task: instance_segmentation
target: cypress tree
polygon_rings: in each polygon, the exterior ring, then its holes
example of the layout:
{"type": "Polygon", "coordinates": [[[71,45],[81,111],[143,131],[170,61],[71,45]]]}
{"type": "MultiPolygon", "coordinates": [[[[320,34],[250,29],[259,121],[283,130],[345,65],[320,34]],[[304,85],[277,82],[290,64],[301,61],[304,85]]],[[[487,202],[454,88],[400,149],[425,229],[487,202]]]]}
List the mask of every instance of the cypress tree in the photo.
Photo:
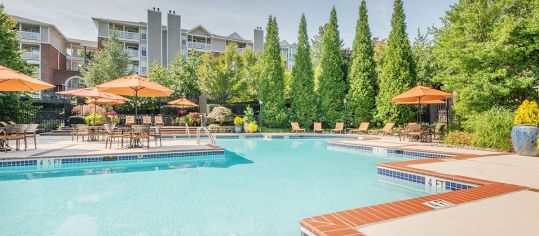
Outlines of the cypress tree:
{"type": "Polygon", "coordinates": [[[355,118],[355,121],[370,121],[372,118],[376,108],[375,99],[377,92],[377,79],[375,62],[373,58],[374,52],[371,40],[371,34],[368,22],[367,9],[365,0],[362,0],[359,11],[359,17],[356,26],[356,32],[352,50],[352,65],[350,71],[350,88],[347,96],[348,98],[348,108],[349,116],[355,118]]]}
{"type": "Polygon", "coordinates": [[[260,86],[259,98],[263,103],[261,109],[261,118],[264,126],[274,128],[279,127],[283,127],[287,121],[287,115],[285,105],[285,96],[284,92],[285,88],[284,77],[284,69],[282,64],[282,60],[276,18],[269,15],[267,27],[267,34],[265,39],[262,63],[262,68],[260,86]]]}
{"type": "Polygon", "coordinates": [[[341,67],[343,63],[341,44],[338,28],[337,17],[335,7],[333,7],[331,13],[329,23],[325,26],[322,44],[321,71],[319,82],[319,89],[321,117],[320,118],[326,125],[331,126],[336,122],[343,121],[344,115],[344,104],[343,100],[345,95],[346,87],[345,77],[341,67]]]}
{"type": "Polygon", "coordinates": [[[388,43],[388,47],[385,55],[379,87],[380,87],[379,93],[376,98],[377,112],[376,116],[380,121],[387,122],[391,122],[404,123],[414,119],[414,107],[410,105],[397,105],[392,103],[391,99],[409,89],[416,84],[416,73],[410,44],[406,30],[405,16],[403,10],[402,0],[395,0],[394,5],[394,12],[392,18],[392,29],[389,36],[388,43]]]}
{"type": "Polygon", "coordinates": [[[307,127],[311,126],[313,121],[315,121],[317,108],[316,103],[316,97],[314,93],[314,74],[311,60],[309,40],[308,38],[306,20],[303,14],[300,21],[297,48],[292,73],[290,93],[291,113],[291,118],[295,121],[299,122],[303,127],[307,127]]]}

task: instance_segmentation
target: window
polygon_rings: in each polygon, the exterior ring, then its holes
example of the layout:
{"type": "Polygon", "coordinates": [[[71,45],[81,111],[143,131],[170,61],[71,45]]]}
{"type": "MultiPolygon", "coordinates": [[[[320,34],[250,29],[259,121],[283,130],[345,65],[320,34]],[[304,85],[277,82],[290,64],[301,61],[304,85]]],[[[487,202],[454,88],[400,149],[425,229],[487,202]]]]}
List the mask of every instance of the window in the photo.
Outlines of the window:
{"type": "Polygon", "coordinates": [[[142,48],[141,51],[141,56],[147,56],[146,53],[146,48],[142,48]]]}
{"type": "Polygon", "coordinates": [[[182,39],[182,45],[186,45],[186,39],[182,39]]]}
{"type": "Polygon", "coordinates": [[[75,89],[84,88],[83,82],[82,78],[77,76],[73,76],[73,77],[68,78],[65,83],[65,90],[71,90],[75,89]]]}

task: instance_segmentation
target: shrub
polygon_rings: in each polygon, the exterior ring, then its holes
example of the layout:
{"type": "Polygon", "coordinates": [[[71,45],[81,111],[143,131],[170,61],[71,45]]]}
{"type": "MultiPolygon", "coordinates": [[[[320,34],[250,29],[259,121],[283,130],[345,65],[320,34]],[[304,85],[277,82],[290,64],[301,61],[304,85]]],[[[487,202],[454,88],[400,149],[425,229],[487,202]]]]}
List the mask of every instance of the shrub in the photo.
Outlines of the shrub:
{"type": "Polygon", "coordinates": [[[472,142],[474,146],[485,148],[492,148],[504,151],[511,151],[511,133],[513,118],[513,114],[510,110],[502,108],[492,108],[491,110],[470,116],[467,121],[463,123],[464,127],[468,130],[473,131],[474,135],[472,142]]]}
{"type": "Polygon", "coordinates": [[[247,107],[244,112],[244,117],[243,119],[244,123],[250,123],[255,121],[254,112],[253,108],[251,106],[247,106],[247,107]]]}
{"type": "Polygon", "coordinates": [[[539,126],[539,110],[538,105],[535,101],[531,101],[525,100],[523,102],[518,108],[515,112],[514,123],[516,125],[526,125],[539,126]]]}
{"type": "Polygon", "coordinates": [[[444,139],[444,143],[455,146],[469,146],[472,144],[473,134],[467,132],[461,131],[452,131],[447,134],[444,139]]]}
{"type": "Polygon", "coordinates": [[[77,124],[85,124],[85,118],[82,116],[72,116],[68,117],[67,121],[68,125],[77,124]]]}
{"type": "Polygon", "coordinates": [[[86,123],[86,124],[91,125],[96,124],[100,124],[103,123],[103,115],[94,113],[92,113],[84,118],[86,123]],[[95,123],[94,122],[95,119],[95,123]]]}
{"type": "Polygon", "coordinates": [[[189,126],[197,126],[201,124],[202,119],[200,114],[195,112],[191,112],[193,113],[189,113],[186,117],[186,121],[189,126]]]}
{"type": "Polygon", "coordinates": [[[235,125],[239,125],[243,124],[243,119],[241,117],[237,116],[234,118],[234,123],[235,125]]]}
{"type": "Polygon", "coordinates": [[[213,108],[213,110],[209,113],[207,117],[211,120],[216,123],[222,124],[228,121],[229,121],[230,118],[232,114],[230,109],[225,107],[220,106],[216,106],[218,107],[213,108]]]}
{"type": "Polygon", "coordinates": [[[253,133],[257,132],[258,128],[258,124],[257,126],[256,122],[252,122],[248,123],[246,131],[252,133],[253,133]]]}

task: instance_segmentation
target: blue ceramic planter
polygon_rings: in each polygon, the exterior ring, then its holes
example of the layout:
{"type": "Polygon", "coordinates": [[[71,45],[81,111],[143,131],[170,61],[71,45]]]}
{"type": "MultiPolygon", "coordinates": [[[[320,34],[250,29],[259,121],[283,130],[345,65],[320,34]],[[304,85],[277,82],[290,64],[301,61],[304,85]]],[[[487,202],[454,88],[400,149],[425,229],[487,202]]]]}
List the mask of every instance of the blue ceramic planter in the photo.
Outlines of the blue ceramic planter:
{"type": "Polygon", "coordinates": [[[537,148],[537,140],[539,133],[539,128],[534,126],[525,126],[514,126],[512,129],[512,143],[515,150],[519,155],[528,156],[539,156],[539,151],[537,148]]]}

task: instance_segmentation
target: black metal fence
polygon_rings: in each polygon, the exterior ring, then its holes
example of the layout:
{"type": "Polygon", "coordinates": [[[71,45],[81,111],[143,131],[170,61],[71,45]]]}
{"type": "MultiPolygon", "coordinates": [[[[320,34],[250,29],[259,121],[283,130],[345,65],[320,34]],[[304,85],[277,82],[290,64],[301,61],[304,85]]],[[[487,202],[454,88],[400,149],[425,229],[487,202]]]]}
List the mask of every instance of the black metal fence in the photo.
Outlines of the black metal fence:
{"type": "Polygon", "coordinates": [[[66,116],[65,115],[65,108],[35,108],[31,109],[25,109],[21,110],[17,109],[0,109],[0,121],[12,121],[19,124],[39,124],[38,129],[42,132],[49,132],[65,125],[66,116]]]}

